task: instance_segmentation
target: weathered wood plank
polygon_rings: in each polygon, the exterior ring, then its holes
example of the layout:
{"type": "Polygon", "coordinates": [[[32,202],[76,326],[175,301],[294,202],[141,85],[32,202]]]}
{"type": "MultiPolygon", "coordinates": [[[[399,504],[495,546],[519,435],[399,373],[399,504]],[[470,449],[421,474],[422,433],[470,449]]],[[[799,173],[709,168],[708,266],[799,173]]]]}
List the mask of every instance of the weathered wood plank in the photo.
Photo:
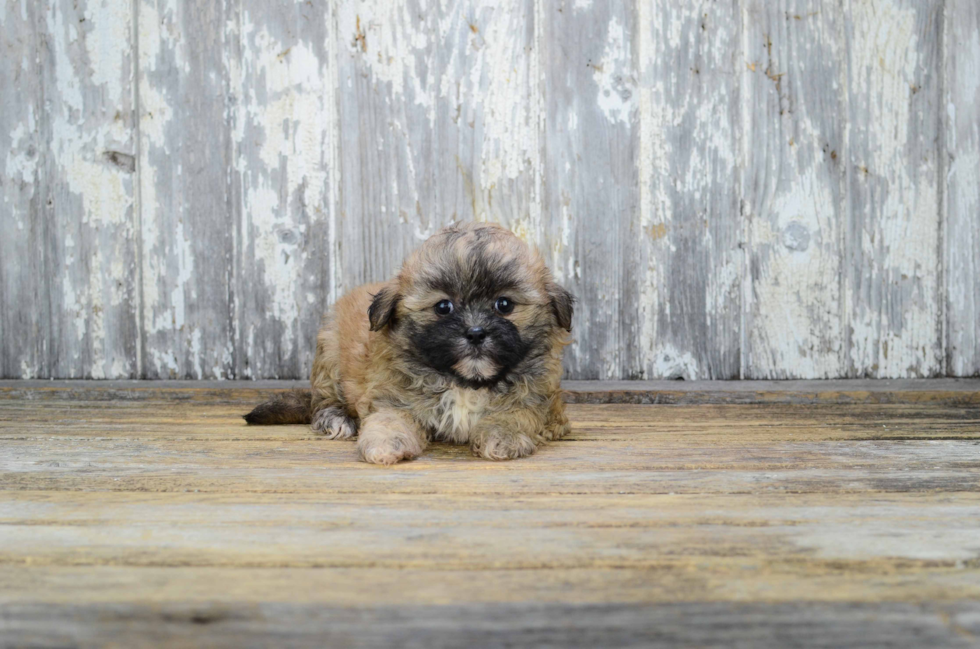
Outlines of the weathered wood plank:
{"type": "Polygon", "coordinates": [[[759,574],[740,569],[737,557],[730,557],[727,566],[706,560],[703,572],[689,563],[657,569],[484,570],[480,571],[309,568],[255,569],[228,567],[38,566],[0,565],[5,587],[0,593],[1,612],[28,601],[50,605],[65,604],[113,605],[125,600],[148,606],[229,607],[282,606],[283,611],[301,609],[306,603],[322,606],[373,607],[442,606],[461,603],[487,606],[494,603],[557,603],[571,607],[589,604],[669,603],[714,601],[770,603],[805,601],[808,605],[838,601],[854,607],[858,602],[880,603],[882,592],[892,592],[891,601],[939,604],[972,597],[976,590],[976,570],[918,567],[887,574],[888,565],[871,579],[862,579],[862,572],[845,573],[825,564],[808,569],[807,562],[759,574]]]}
{"type": "Polygon", "coordinates": [[[638,199],[637,132],[637,74],[634,57],[637,25],[632,7],[626,3],[541,3],[539,43],[544,99],[542,225],[550,264],[559,281],[579,297],[581,305],[575,319],[575,342],[565,350],[565,365],[570,377],[589,379],[639,378],[639,368],[626,359],[637,354],[637,295],[643,278],[632,276],[637,267],[635,252],[640,234],[636,217],[638,199]]]}
{"type": "Polygon", "coordinates": [[[629,234],[640,242],[635,248],[623,243],[630,252],[631,279],[636,283],[636,295],[625,295],[619,308],[638,311],[639,342],[624,349],[629,372],[624,375],[636,378],[732,379],[740,376],[742,251],[740,244],[739,191],[736,172],[738,127],[738,76],[731,73],[740,48],[738,2],[679,3],[662,0],[638,0],[637,13],[639,74],[638,117],[639,141],[639,228],[629,234]]]}
{"type": "Polygon", "coordinates": [[[0,402],[0,644],[100,641],[185,645],[195,642],[286,645],[352,637],[365,644],[401,639],[430,646],[437,632],[484,641],[544,643],[572,637],[607,646],[620,637],[674,641],[718,624],[727,647],[739,629],[754,629],[746,644],[783,646],[813,633],[835,646],[888,640],[887,646],[974,638],[980,590],[975,540],[980,534],[980,409],[922,404],[835,405],[570,406],[573,435],[519,462],[489,463],[472,457],[465,448],[437,444],[419,460],[386,469],[356,462],[353,443],[318,440],[305,426],[248,427],[239,418],[241,403],[203,399],[216,389],[170,388],[186,402],[147,399],[113,402],[8,398],[0,402]],[[655,634],[640,622],[669,607],[677,626],[659,623],[655,634]],[[888,636],[900,624],[906,636],[888,636]]]}
{"type": "Polygon", "coordinates": [[[538,159],[535,22],[532,0],[507,3],[456,1],[434,5],[408,0],[393,3],[363,0],[341,4],[339,16],[339,62],[341,150],[341,231],[338,238],[343,251],[342,289],[347,290],[367,281],[380,281],[393,276],[405,255],[441,226],[454,221],[489,218],[506,222],[533,243],[538,227],[529,225],[539,207],[535,206],[538,159]]]}
{"type": "Polygon", "coordinates": [[[980,491],[980,465],[975,457],[976,437],[960,441],[902,442],[907,451],[895,450],[895,442],[841,442],[819,445],[784,443],[774,449],[746,444],[741,453],[718,451],[722,445],[703,451],[665,446],[661,454],[640,452],[632,462],[621,458],[636,446],[636,442],[570,442],[545,448],[519,466],[495,468],[480,464],[464,447],[433,446],[423,459],[388,472],[370,471],[359,460],[353,443],[312,441],[266,442],[195,442],[196,450],[188,451],[179,443],[108,441],[95,446],[88,440],[5,440],[5,456],[0,465],[0,489],[15,491],[139,491],[173,493],[190,490],[208,493],[241,492],[319,493],[330,494],[384,492],[423,495],[448,491],[460,495],[502,495],[520,497],[536,494],[599,494],[864,493],[975,493],[980,491]]]}
{"type": "Polygon", "coordinates": [[[201,7],[180,1],[3,1],[6,94],[0,118],[4,230],[0,276],[0,372],[7,377],[301,377],[307,373],[319,313],[347,287],[391,275],[409,250],[442,223],[469,218],[502,220],[541,249],[581,299],[567,370],[578,378],[977,375],[977,190],[976,9],[960,0],[848,0],[839,8],[832,3],[701,2],[682,7],[658,0],[623,3],[458,0],[433,6],[416,1],[345,3],[225,0],[201,7]]]}
{"type": "MultiPolygon", "coordinates": [[[[168,603],[147,605],[15,604],[0,611],[0,627],[11,646],[38,644],[43,646],[124,644],[133,647],[206,647],[317,646],[422,648],[544,646],[581,647],[752,647],[756,648],[857,647],[976,647],[978,605],[970,600],[937,604],[878,603],[666,603],[655,605],[550,605],[532,602],[461,605],[444,599],[439,606],[386,607],[374,604],[355,609],[320,605],[253,605],[244,607],[203,602],[192,604],[168,603]]],[[[334,591],[339,588],[332,573],[319,575],[311,589],[334,591]]],[[[188,580],[172,584],[194,592],[196,583],[188,580]]],[[[223,573],[205,575],[234,587],[223,573]]],[[[659,575],[636,579],[652,584],[664,578],[659,575]]],[[[357,592],[364,587],[354,582],[342,584],[357,592]]],[[[146,580],[158,585],[161,580],[154,574],[146,580]]],[[[483,574],[469,579],[483,585],[483,574]]],[[[391,585],[394,591],[405,587],[404,582],[391,585]]],[[[314,580],[295,575],[304,585],[314,580]]],[[[572,589],[592,584],[571,582],[572,589]]]]}
{"type": "Polygon", "coordinates": [[[698,563],[703,570],[718,571],[734,556],[742,567],[781,573],[800,571],[811,579],[830,568],[867,576],[900,572],[915,580],[922,572],[980,573],[980,567],[970,564],[980,526],[980,494],[962,494],[953,503],[947,494],[880,494],[871,501],[864,495],[750,495],[582,495],[567,497],[529,495],[517,501],[491,496],[367,494],[313,494],[103,493],[94,509],[86,492],[5,492],[0,495],[0,523],[4,542],[0,554],[0,565],[66,566],[105,565],[155,567],[327,568],[413,570],[511,570],[678,569],[698,563]]]}
{"type": "Polygon", "coordinates": [[[234,37],[235,3],[228,0],[203,4],[160,0],[139,0],[140,183],[142,267],[142,377],[172,379],[235,378],[232,286],[236,228],[240,212],[232,167],[235,156],[232,139],[235,124],[230,87],[231,66],[237,67],[234,37]]]}
{"type": "Polygon", "coordinates": [[[43,335],[48,336],[47,354],[39,375],[72,378],[126,378],[138,375],[138,299],[136,226],[134,37],[132,3],[65,0],[47,0],[35,4],[40,51],[38,68],[44,107],[38,123],[44,150],[39,214],[44,230],[42,240],[47,301],[43,335]]]}
{"type": "Polygon", "coordinates": [[[236,175],[241,185],[240,236],[235,284],[235,372],[238,377],[297,378],[309,377],[319,322],[336,295],[338,248],[334,243],[337,229],[338,146],[335,5],[327,2],[244,0],[240,1],[240,46],[225,53],[235,74],[236,175]]]}
{"type": "Polygon", "coordinates": [[[164,491],[198,490],[209,492],[369,493],[381,487],[390,493],[425,494],[448,490],[458,494],[623,493],[832,493],[941,491],[962,494],[980,489],[980,474],[974,449],[980,426],[976,408],[913,406],[718,406],[682,407],[622,406],[574,406],[570,412],[574,431],[567,440],[543,448],[534,456],[516,463],[488,464],[472,457],[467,448],[436,444],[420,460],[383,471],[358,462],[353,443],[323,441],[303,426],[249,428],[233,405],[189,405],[179,414],[165,402],[125,402],[117,404],[2,401],[4,454],[0,461],[0,487],[13,490],[164,491]]]}
{"type": "Polygon", "coordinates": [[[945,261],[947,330],[946,360],[948,373],[954,376],[980,376],[980,180],[980,56],[980,5],[969,0],[948,0],[945,4],[944,48],[945,58],[944,97],[939,110],[946,110],[945,135],[946,160],[945,213],[944,233],[946,249],[945,261]]]}
{"type": "Polygon", "coordinates": [[[850,376],[886,377],[933,376],[943,372],[940,231],[939,105],[941,76],[942,1],[907,0],[848,0],[844,9],[848,64],[848,137],[846,143],[848,217],[845,234],[844,332],[847,343],[846,375],[850,376]]]}
{"type": "Polygon", "coordinates": [[[830,378],[842,375],[841,286],[841,225],[844,221],[844,152],[846,58],[844,52],[842,16],[830,7],[815,11],[813,2],[791,0],[772,2],[752,0],[743,7],[745,61],[738,64],[742,81],[742,159],[743,215],[748,247],[746,326],[742,378],[830,378]]]}
{"type": "MultiPolygon", "coordinates": [[[[655,441],[672,449],[685,445],[695,434],[699,445],[724,445],[732,440],[731,426],[738,426],[737,440],[741,443],[763,444],[801,441],[842,441],[892,439],[918,440],[937,439],[974,439],[980,436],[980,412],[975,405],[955,407],[945,404],[840,405],[828,404],[793,406],[777,404],[736,405],[652,406],[627,404],[571,405],[567,410],[573,429],[566,441],[655,441]]],[[[52,400],[9,401],[0,401],[0,438],[41,441],[55,438],[117,440],[158,440],[166,443],[197,440],[240,442],[284,441],[314,441],[323,439],[304,426],[245,427],[240,416],[249,405],[233,401],[182,400],[176,413],[167,401],[141,400],[123,401],[107,406],[106,401],[52,400]]]]}
{"type": "MultiPolygon", "coordinates": [[[[980,404],[980,381],[973,379],[905,379],[899,380],[849,379],[820,381],[565,381],[562,385],[567,403],[594,404],[660,404],[664,405],[729,404],[923,404],[966,406],[980,404]]],[[[218,404],[231,403],[253,405],[269,398],[271,390],[308,389],[308,381],[108,381],[100,382],[74,381],[0,380],[0,399],[23,399],[31,401],[121,401],[169,400],[183,403],[218,404]]]]}
{"type": "Polygon", "coordinates": [[[37,77],[39,60],[38,8],[32,3],[4,0],[0,4],[0,88],[8,89],[0,97],[0,160],[0,302],[0,378],[30,378],[43,375],[48,341],[47,332],[50,312],[46,297],[46,286],[44,233],[46,229],[42,217],[41,177],[45,144],[41,141],[42,89],[37,77]],[[35,251],[27,256],[24,251],[35,251]]]}

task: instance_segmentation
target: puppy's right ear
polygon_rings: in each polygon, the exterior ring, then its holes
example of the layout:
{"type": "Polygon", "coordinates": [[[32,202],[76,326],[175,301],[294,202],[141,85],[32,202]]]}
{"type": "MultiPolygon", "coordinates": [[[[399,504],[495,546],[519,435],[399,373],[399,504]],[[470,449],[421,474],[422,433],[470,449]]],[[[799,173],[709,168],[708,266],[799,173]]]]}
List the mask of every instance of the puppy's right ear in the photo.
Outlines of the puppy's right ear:
{"type": "Polygon", "coordinates": [[[385,286],[378,293],[373,296],[373,300],[368,310],[371,331],[379,331],[394,321],[396,310],[400,297],[396,291],[389,286],[385,286]]]}
{"type": "Polygon", "coordinates": [[[547,288],[552,310],[560,327],[570,332],[572,327],[572,321],[575,299],[573,295],[567,290],[552,281],[547,288]]]}

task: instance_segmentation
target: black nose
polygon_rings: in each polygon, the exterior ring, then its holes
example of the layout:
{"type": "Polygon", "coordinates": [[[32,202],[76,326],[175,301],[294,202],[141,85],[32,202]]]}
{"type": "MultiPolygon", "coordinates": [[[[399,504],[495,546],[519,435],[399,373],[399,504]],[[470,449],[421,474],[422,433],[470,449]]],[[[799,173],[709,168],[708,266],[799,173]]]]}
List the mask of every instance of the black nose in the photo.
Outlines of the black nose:
{"type": "Polygon", "coordinates": [[[486,337],[486,331],[481,327],[478,326],[469,328],[466,332],[466,338],[473,344],[480,344],[486,337]]]}

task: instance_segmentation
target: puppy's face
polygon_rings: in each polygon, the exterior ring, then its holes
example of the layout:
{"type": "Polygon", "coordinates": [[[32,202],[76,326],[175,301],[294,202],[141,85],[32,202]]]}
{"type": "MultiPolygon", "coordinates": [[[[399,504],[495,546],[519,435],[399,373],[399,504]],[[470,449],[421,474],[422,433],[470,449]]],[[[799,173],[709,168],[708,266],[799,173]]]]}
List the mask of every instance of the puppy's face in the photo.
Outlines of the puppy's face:
{"type": "Polygon", "coordinates": [[[406,261],[399,276],[375,296],[369,312],[372,330],[387,329],[390,338],[397,349],[419,368],[442,374],[467,387],[490,387],[525,365],[521,363],[546,351],[557,329],[571,330],[573,297],[555,283],[540,257],[508,230],[493,224],[470,224],[445,229],[432,237],[406,261]]]}

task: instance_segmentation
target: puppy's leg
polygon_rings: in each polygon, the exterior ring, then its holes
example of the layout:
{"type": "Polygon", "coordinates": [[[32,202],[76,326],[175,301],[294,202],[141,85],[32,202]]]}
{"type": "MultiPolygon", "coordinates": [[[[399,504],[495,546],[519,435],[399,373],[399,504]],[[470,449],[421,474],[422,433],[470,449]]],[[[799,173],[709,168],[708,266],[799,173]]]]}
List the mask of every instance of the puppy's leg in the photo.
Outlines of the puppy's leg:
{"type": "Polygon", "coordinates": [[[348,415],[340,389],[340,372],[336,336],[332,324],[328,322],[321,330],[318,335],[317,347],[311,374],[311,388],[312,392],[311,407],[312,412],[311,427],[315,432],[322,433],[329,439],[351,439],[357,434],[357,421],[348,415]]]}
{"type": "Polygon", "coordinates": [[[565,405],[560,392],[553,395],[549,403],[546,423],[543,435],[547,440],[559,440],[570,432],[570,424],[565,412],[565,405]]]}
{"type": "Polygon", "coordinates": [[[358,445],[358,450],[363,460],[369,463],[391,465],[403,460],[410,460],[419,456],[428,444],[425,433],[408,413],[390,408],[384,408],[365,417],[361,423],[358,445]]]}
{"type": "Polygon", "coordinates": [[[529,456],[535,452],[539,443],[543,441],[544,426],[541,414],[533,410],[521,410],[485,416],[470,435],[471,449],[475,455],[491,460],[508,460],[529,456]]]}

